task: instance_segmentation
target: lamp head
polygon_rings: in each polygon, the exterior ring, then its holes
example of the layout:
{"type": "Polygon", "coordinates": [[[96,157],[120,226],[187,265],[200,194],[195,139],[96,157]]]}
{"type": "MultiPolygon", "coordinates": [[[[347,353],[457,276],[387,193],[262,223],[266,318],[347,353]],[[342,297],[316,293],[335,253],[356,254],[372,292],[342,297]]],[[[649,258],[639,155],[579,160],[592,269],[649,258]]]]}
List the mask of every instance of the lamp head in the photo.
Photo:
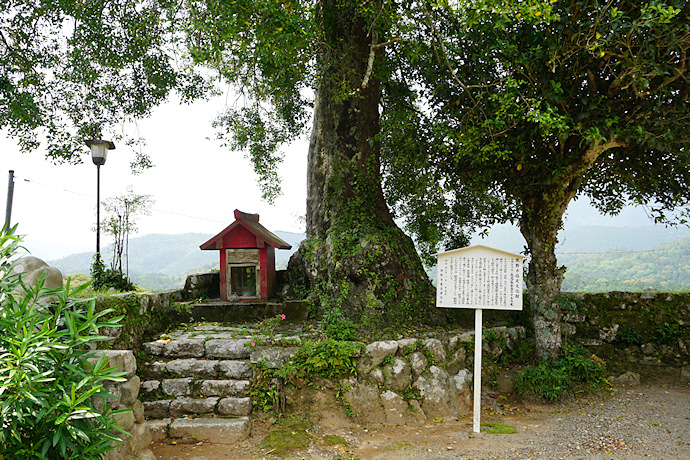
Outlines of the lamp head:
{"type": "Polygon", "coordinates": [[[86,145],[90,147],[92,156],[92,160],[95,165],[99,166],[105,164],[107,157],[107,151],[115,149],[115,144],[111,141],[109,141],[94,139],[90,140],[85,140],[86,145]]]}

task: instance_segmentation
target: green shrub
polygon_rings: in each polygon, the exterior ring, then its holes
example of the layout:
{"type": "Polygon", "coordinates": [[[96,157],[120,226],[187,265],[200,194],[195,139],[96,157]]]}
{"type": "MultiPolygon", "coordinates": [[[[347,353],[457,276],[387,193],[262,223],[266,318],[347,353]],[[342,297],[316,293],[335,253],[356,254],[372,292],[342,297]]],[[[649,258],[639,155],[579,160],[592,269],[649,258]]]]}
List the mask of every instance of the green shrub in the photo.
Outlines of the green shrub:
{"type": "Polygon", "coordinates": [[[340,309],[336,308],[328,311],[324,316],[324,328],[326,336],[335,340],[346,341],[353,341],[357,339],[357,332],[355,324],[351,321],[345,319],[344,315],[340,309]]]}
{"type": "Polygon", "coordinates": [[[91,268],[92,286],[94,290],[105,290],[111,288],[124,292],[128,291],[132,291],[136,289],[134,285],[122,272],[105,267],[98,253],[96,253],[91,268]]]}
{"type": "Polygon", "coordinates": [[[303,342],[298,351],[284,367],[279,371],[279,375],[283,378],[316,379],[322,377],[332,379],[349,375],[356,373],[356,362],[355,357],[358,353],[360,345],[354,342],[342,341],[329,339],[313,342],[303,342]]]}
{"type": "Polygon", "coordinates": [[[606,383],[604,376],[606,371],[605,364],[594,355],[588,356],[588,351],[581,346],[564,346],[561,359],[545,361],[535,366],[526,367],[515,379],[514,386],[519,395],[534,395],[545,400],[551,401],[558,400],[565,394],[571,391],[578,385],[587,385],[594,390],[606,383]]]}
{"type": "Polygon", "coordinates": [[[282,411],[285,401],[284,396],[281,392],[285,382],[290,381],[298,385],[305,381],[312,381],[322,377],[334,379],[356,373],[355,358],[359,351],[360,344],[354,342],[338,341],[330,339],[314,342],[303,342],[298,350],[288,363],[278,369],[273,369],[260,362],[255,365],[255,374],[249,394],[252,398],[252,403],[255,408],[265,412],[275,409],[282,411]]]}
{"type": "Polygon", "coordinates": [[[111,396],[102,388],[106,381],[123,381],[120,373],[115,373],[103,356],[98,357],[93,350],[98,342],[110,339],[97,334],[100,328],[118,326],[119,317],[105,322],[102,317],[110,311],[96,313],[94,300],[74,299],[74,294],[84,289],[85,285],[70,292],[69,281],[64,289],[50,290],[43,288],[44,279],[39,279],[35,288],[25,286],[26,292],[20,295],[21,275],[12,273],[8,261],[17,250],[19,240],[11,232],[0,235],[0,299],[2,303],[0,320],[0,458],[23,459],[47,458],[52,459],[98,459],[114,448],[113,441],[119,441],[115,434],[122,433],[107,402],[111,396]],[[100,397],[104,408],[96,410],[93,400],[100,397]],[[50,295],[58,299],[47,305],[42,305],[50,295]]]}
{"type": "Polygon", "coordinates": [[[285,314],[279,314],[273,317],[265,319],[259,323],[258,328],[259,332],[263,337],[266,341],[272,342],[275,338],[277,331],[279,325],[282,320],[285,320],[286,316],[285,314]]]}

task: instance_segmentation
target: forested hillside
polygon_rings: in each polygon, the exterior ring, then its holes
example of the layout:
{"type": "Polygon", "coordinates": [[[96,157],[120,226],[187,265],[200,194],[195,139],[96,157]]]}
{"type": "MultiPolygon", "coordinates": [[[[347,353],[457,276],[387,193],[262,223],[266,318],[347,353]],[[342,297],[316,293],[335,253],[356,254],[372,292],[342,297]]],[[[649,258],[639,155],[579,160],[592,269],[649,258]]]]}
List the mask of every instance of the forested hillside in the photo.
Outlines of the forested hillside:
{"type": "MultiPolygon", "coordinates": [[[[610,227],[588,226],[567,230],[561,237],[562,243],[557,250],[560,262],[567,267],[563,291],[601,292],[616,290],[636,291],[652,288],[659,290],[690,290],[690,229],[682,227],[670,228],[653,226],[637,227],[610,227]]],[[[206,272],[218,268],[219,258],[217,251],[201,251],[198,246],[210,238],[211,234],[190,233],[176,235],[154,234],[132,239],[130,243],[130,277],[137,284],[150,290],[163,290],[182,286],[188,274],[206,272]]],[[[482,244],[518,253],[525,244],[518,232],[505,228],[499,228],[484,240],[474,240],[472,244],[482,244]]],[[[65,274],[89,273],[92,253],[80,253],[49,263],[58,268],[65,274]]],[[[285,269],[289,258],[305,235],[286,232],[275,233],[294,247],[289,251],[276,251],[276,265],[278,269],[285,269]]],[[[104,248],[103,252],[107,260],[109,248],[104,248]]],[[[431,277],[435,279],[435,269],[429,271],[431,277]]]]}
{"type": "Polygon", "coordinates": [[[617,290],[626,291],[637,291],[652,288],[663,291],[690,291],[690,237],[685,239],[664,243],[652,249],[636,252],[627,250],[611,251],[590,254],[576,253],[565,253],[559,256],[559,261],[563,263],[567,268],[562,291],[585,292],[604,292],[617,290]]]}

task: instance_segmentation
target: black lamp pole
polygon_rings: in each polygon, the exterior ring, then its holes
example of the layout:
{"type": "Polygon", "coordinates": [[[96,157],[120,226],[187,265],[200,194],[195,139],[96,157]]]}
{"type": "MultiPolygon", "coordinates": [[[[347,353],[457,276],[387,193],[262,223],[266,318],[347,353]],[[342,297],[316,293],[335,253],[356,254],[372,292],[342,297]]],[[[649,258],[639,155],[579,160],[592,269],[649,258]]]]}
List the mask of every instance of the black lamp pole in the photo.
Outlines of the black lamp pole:
{"type": "Polygon", "coordinates": [[[96,249],[96,253],[100,259],[100,164],[96,164],[97,168],[97,224],[96,249]]]}
{"type": "Polygon", "coordinates": [[[100,259],[100,166],[104,165],[107,157],[107,151],[115,149],[114,142],[94,139],[95,140],[87,140],[85,144],[91,148],[92,158],[93,163],[97,166],[97,225],[96,250],[97,258],[100,259]]]}

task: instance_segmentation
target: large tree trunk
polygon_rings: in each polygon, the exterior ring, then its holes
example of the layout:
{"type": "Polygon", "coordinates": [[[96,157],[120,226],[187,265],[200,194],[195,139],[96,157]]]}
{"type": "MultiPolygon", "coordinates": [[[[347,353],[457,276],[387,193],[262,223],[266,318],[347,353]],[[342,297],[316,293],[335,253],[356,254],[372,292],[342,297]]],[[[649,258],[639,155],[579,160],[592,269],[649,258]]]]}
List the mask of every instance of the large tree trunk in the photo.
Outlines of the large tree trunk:
{"type": "Polygon", "coordinates": [[[557,358],[560,352],[562,339],[561,332],[561,308],[558,298],[566,269],[564,266],[558,267],[555,252],[558,231],[562,228],[564,214],[570,202],[577,194],[586,173],[603,153],[610,149],[623,146],[622,142],[615,138],[606,141],[595,141],[582,153],[579,161],[575,162],[555,179],[551,177],[545,177],[535,181],[534,185],[511,192],[520,198],[522,203],[522,214],[520,220],[520,229],[527,243],[531,257],[526,282],[536,343],[536,353],[538,358],[557,358]]]}
{"type": "Polygon", "coordinates": [[[442,317],[434,308],[434,290],[425,273],[411,240],[395,225],[384,199],[381,184],[378,135],[380,130],[379,120],[380,84],[374,73],[367,85],[363,87],[374,32],[368,33],[370,23],[357,14],[356,8],[336,0],[323,0],[316,5],[322,20],[324,43],[319,58],[319,77],[314,113],[314,124],[309,147],[307,214],[307,238],[290,264],[292,272],[296,265],[303,265],[314,295],[324,310],[339,308],[350,318],[372,328],[386,324],[428,321],[442,317]]]}
{"type": "Polygon", "coordinates": [[[538,358],[557,358],[560,352],[562,339],[561,334],[561,308],[557,298],[560,292],[566,267],[558,267],[555,252],[558,232],[561,228],[563,215],[571,198],[569,194],[564,195],[552,192],[545,192],[536,198],[523,199],[523,210],[520,222],[520,228],[530,250],[530,259],[526,281],[529,302],[536,343],[536,353],[538,358]]]}
{"type": "Polygon", "coordinates": [[[520,222],[520,230],[525,239],[530,250],[531,257],[526,282],[532,321],[536,343],[537,358],[556,358],[561,350],[561,308],[556,297],[561,291],[565,267],[558,267],[555,250],[561,219],[541,220],[539,209],[534,209],[529,212],[524,212],[520,222]]]}

